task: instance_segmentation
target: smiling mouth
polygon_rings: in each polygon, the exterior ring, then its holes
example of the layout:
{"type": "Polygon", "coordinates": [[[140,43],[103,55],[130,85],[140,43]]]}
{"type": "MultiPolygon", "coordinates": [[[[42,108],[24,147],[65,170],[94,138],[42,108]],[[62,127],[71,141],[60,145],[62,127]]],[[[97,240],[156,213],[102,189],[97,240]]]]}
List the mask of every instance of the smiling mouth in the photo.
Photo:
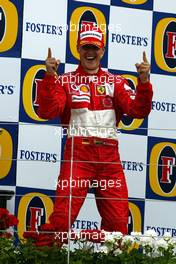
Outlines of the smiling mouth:
{"type": "Polygon", "coordinates": [[[89,56],[85,58],[87,59],[85,60],[92,61],[97,57],[93,56],[89,56]]]}

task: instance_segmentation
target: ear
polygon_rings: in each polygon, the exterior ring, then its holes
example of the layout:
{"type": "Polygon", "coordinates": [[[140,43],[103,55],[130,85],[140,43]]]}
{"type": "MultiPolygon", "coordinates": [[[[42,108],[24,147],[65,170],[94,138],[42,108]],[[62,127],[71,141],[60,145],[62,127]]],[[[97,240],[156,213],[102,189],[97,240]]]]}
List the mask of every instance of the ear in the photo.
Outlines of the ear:
{"type": "Polygon", "coordinates": [[[103,57],[105,52],[105,48],[102,48],[102,50],[101,59],[103,57]]]}
{"type": "Polygon", "coordinates": [[[80,53],[80,48],[77,44],[77,52],[80,53]]]}

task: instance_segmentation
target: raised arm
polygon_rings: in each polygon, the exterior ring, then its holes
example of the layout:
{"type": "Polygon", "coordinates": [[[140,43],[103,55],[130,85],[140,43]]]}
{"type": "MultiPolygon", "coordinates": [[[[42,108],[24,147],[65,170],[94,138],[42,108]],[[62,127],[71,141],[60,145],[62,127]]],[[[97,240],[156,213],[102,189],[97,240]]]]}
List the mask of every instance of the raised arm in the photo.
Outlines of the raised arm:
{"type": "Polygon", "coordinates": [[[60,61],[55,59],[56,58],[52,57],[51,49],[49,47],[48,51],[48,55],[47,58],[45,62],[46,66],[46,73],[44,79],[39,83],[38,92],[38,101],[39,103],[38,114],[41,118],[48,119],[52,119],[62,115],[63,112],[65,107],[67,97],[63,86],[62,85],[61,79],[57,74],[56,72],[58,67],[60,63],[60,61]]]}
{"type": "Polygon", "coordinates": [[[153,92],[152,90],[152,86],[149,80],[149,75],[150,65],[147,60],[145,52],[143,54],[143,62],[140,64],[136,64],[136,67],[139,75],[137,87],[135,92],[129,87],[127,82],[124,79],[120,85],[116,86],[115,93],[115,99],[116,107],[120,107],[122,113],[126,114],[131,117],[136,118],[144,118],[148,116],[151,110],[153,92]]]}

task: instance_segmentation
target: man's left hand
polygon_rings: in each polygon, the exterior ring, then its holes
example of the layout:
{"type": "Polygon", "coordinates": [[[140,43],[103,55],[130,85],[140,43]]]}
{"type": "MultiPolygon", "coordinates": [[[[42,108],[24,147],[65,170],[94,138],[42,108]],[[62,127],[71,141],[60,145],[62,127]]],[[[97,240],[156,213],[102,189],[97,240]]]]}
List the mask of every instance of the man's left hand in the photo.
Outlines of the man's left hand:
{"type": "Polygon", "coordinates": [[[143,62],[140,64],[136,63],[135,65],[138,73],[139,75],[139,77],[142,83],[146,83],[149,79],[150,65],[147,59],[145,51],[143,53],[143,62]]]}

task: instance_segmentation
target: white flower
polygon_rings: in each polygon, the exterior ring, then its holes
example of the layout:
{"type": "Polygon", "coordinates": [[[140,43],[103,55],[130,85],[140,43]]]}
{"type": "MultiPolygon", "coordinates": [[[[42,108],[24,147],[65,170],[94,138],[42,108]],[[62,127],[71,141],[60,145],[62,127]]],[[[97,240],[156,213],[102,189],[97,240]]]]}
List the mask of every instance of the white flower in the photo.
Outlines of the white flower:
{"type": "Polygon", "coordinates": [[[156,249],[161,250],[162,249],[167,250],[168,248],[168,243],[162,238],[161,238],[157,240],[156,241],[155,243],[156,249]]]}
{"type": "Polygon", "coordinates": [[[17,249],[18,250],[14,250],[14,254],[18,254],[17,255],[21,254],[19,250],[17,249]]]}
{"type": "Polygon", "coordinates": [[[114,240],[118,240],[121,239],[123,236],[124,235],[120,232],[108,232],[103,230],[103,231],[105,235],[105,241],[108,242],[114,243],[116,241],[114,240]]]}
{"type": "Polygon", "coordinates": [[[134,241],[135,239],[131,236],[128,235],[124,236],[122,241],[122,245],[132,245],[130,244],[134,243],[134,241]]]}
{"type": "Polygon", "coordinates": [[[172,237],[170,232],[165,232],[163,236],[163,238],[170,239],[172,237]]]}
{"type": "Polygon", "coordinates": [[[140,239],[141,236],[142,238],[142,233],[140,232],[131,232],[131,236],[135,237],[136,239],[140,239]]]}
{"type": "Polygon", "coordinates": [[[122,249],[121,251],[118,247],[116,250],[114,250],[113,254],[116,256],[122,254],[122,249]]]}
{"type": "Polygon", "coordinates": [[[109,251],[107,247],[105,246],[101,246],[99,250],[99,252],[101,252],[107,254],[108,254],[109,251]]]}
{"type": "Polygon", "coordinates": [[[153,230],[147,230],[146,232],[145,230],[144,236],[153,237],[153,238],[157,237],[157,233],[153,230]]]}
{"type": "Polygon", "coordinates": [[[114,238],[119,240],[120,239],[124,236],[123,235],[121,232],[112,232],[112,234],[114,238]]]}
{"type": "Polygon", "coordinates": [[[172,238],[172,237],[170,232],[165,232],[163,236],[164,240],[168,242],[173,239],[172,238]]]}
{"type": "Polygon", "coordinates": [[[164,239],[167,241],[168,245],[175,246],[176,246],[176,239],[172,238],[171,238],[168,240],[164,239]]]}
{"type": "Polygon", "coordinates": [[[144,247],[148,246],[152,248],[154,245],[154,240],[150,237],[143,236],[145,237],[141,237],[140,242],[140,244],[144,247]]]}
{"type": "Polygon", "coordinates": [[[103,232],[105,236],[105,241],[108,237],[110,233],[111,234],[110,232],[103,230],[101,231],[103,232]]]}
{"type": "Polygon", "coordinates": [[[105,242],[107,242],[114,243],[115,241],[113,234],[109,232],[107,233],[106,231],[105,236],[105,242]]]}

